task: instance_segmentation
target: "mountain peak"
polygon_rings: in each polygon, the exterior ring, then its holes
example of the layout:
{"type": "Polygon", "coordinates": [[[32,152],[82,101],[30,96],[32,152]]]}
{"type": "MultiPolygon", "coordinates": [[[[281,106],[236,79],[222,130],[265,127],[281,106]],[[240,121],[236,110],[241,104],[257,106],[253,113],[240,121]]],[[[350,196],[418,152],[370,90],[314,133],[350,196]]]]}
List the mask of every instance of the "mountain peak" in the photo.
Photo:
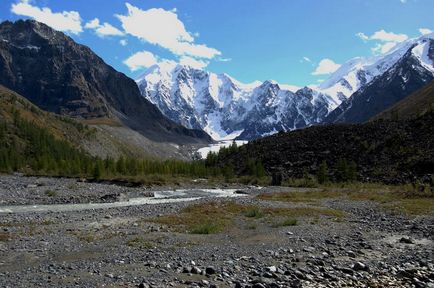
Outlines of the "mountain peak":
{"type": "Polygon", "coordinates": [[[15,22],[3,22],[0,26],[0,57],[0,84],[19,93],[44,110],[79,118],[109,118],[118,120],[127,126],[141,133],[150,139],[157,141],[172,141],[176,143],[187,142],[208,141],[210,137],[201,131],[191,131],[167,119],[157,108],[142,97],[136,83],[131,79],[109,66],[89,48],[74,41],[63,33],[56,31],[44,24],[31,20],[19,20],[15,22]]]}

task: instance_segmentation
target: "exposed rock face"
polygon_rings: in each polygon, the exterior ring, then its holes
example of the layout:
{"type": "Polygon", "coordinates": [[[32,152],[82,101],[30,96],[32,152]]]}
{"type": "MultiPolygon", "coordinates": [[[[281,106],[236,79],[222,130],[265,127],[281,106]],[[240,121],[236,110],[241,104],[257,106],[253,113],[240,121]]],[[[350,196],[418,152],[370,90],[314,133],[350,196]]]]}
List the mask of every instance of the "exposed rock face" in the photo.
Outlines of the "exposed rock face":
{"type": "Polygon", "coordinates": [[[187,129],[165,118],[157,108],[142,97],[135,82],[123,74],[113,69],[87,47],[76,43],[69,37],[43,24],[31,20],[25,21],[19,20],[14,23],[7,21],[0,24],[0,83],[24,96],[44,110],[80,118],[95,118],[104,117],[117,118],[130,127],[141,132],[152,140],[161,141],[171,141],[179,143],[210,141],[209,136],[202,131],[187,129]]]}

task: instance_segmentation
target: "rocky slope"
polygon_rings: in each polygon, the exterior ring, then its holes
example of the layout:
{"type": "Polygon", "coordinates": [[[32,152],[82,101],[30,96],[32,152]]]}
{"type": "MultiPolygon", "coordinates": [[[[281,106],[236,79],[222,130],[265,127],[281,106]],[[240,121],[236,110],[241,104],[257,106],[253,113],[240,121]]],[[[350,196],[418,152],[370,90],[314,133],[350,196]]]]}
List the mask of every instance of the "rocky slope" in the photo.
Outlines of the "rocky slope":
{"type": "Polygon", "coordinates": [[[429,109],[433,109],[434,101],[434,81],[430,82],[430,83],[409,96],[405,97],[405,98],[394,105],[390,108],[376,115],[372,120],[385,119],[405,119],[414,118],[422,114],[426,113],[429,109]]]}
{"type": "Polygon", "coordinates": [[[44,110],[75,117],[84,118],[98,118],[105,117],[118,120],[128,127],[132,128],[154,141],[181,143],[207,142],[211,139],[203,131],[187,129],[165,118],[156,107],[142,97],[134,81],[113,69],[87,47],[76,43],[63,33],[56,31],[41,23],[30,20],[25,21],[19,20],[14,23],[7,21],[0,24],[0,83],[24,96],[44,110]]]}
{"type": "Polygon", "coordinates": [[[282,173],[285,178],[302,178],[308,175],[317,175],[320,165],[324,160],[328,165],[331,179],[336,179],[337,165],[339,159],[356,162],[357,168],[358,180],[391,183],[400,183],[411,182],[417,179],[433,184],[434,162],[434,110],[431,111],[416,119],[397,121],[382,120],[356,125],[344,124],[336,125],[316,126],[285,133],[280,133],[251,142],[239,148],[237,152],[224,155],[219,159],[220,165],[231,165],[241,173],[247,169],[249,159],[261,160],[268,173],[282,173]]]}

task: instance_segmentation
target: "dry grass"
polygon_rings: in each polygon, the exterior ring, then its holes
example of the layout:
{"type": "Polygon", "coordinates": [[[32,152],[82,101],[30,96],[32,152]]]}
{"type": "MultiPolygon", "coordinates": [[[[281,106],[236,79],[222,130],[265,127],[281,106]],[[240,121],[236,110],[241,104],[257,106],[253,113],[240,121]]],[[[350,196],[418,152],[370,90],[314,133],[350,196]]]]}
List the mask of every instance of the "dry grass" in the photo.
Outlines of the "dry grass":
{"type": "Polygon", "coordinates": [[[128,246],[144,250],[151,249],[155,246],[147,240],[141,237],[136,237],[129,240],[128,240],[127,244],[128,246]]]}
{"type": "Polygon", "coordinates": [[[10,240],[10,235],[8,233],[0,232],[0,242],[5,242],[10,240]]]}
{"type": "Polygon", "coordinates": [[[115,127],[120,127],[123,125],[118,121],[120,120],[110,118],[102,117],[104,118],[100,118],[88,119],[82,120],[83,123],[89,125],[105,125],[115,127]]]}
{"type": "Polygon", "coordinates": [[[240,205],[233,202],[207,202],[209,203],[191,205],[182,210],[181,213],[177,214],[168,215],[152,219],[153,222],[167,225],[180,232],[186,231],[190,233],[199,234],[211,234],[223,231],[227,226],[231,224],[236,215],[240,214],[249,209],[245,206],[240,205]]]}
{"type": "Polygon", "coordinates": [[[262,193],[256,197],[262,200],[272,201],[291,202],[297,203],[299,202],[308,203],[317,202],[326,199],[341,199],[357,201],[371,201],[381,204],[384,208],[412,215],[430,214],[434,213],[434,195],[431,187],[393,186],[380,186],[368,186],[349,188],[337,188],[329,187],[325,188],[320,191],[294,192],[262,193]]]}
{"type": "Polygon", "coordinates": [[[272,201],[289,202],[315,202],[322,199],[333,198],[337,198],[342,196],[342,193],[334,191],[309,191],[305,192],[292,192],[262,193],[256,197],[262,200],[272,201]]]}
{"type": "Polygon", "coordinates": [[[221,202],[211,202],[200,204],[195,204],[187,207],[178,214],[166,215],[161,217],[150,219],[154,222],[166,225],[179,232],[186,232],[194,234],[213,234],[225,231],[234,225],[236,219],[247,220],[247,218],[254,219],[265,218],[272,222],[280,221],[283,217],[284,221],[291,219],[291,224],[298,217],[316,217],[323,216],[336,218],[340,218],[344,216],[344,212],[336,210],[323,208],[306,207],[284,208],[265,208],[253,205],[243,205],[228,201],[221,202]]]}

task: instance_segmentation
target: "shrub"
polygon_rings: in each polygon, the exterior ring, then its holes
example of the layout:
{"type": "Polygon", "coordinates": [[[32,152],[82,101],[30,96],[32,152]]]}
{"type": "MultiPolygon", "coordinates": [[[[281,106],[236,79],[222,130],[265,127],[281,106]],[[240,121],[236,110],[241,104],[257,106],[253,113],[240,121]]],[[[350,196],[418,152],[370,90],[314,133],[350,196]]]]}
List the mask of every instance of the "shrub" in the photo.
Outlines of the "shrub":
{"type": "Polygon", "coordinates": [[[288,218],[282,221],[273,223],[272,227],[276,228],[280,227],[293,226],[297,225],[298,222],[297,219],[292,218],[288,218]]]}
{"type": "Polygon", "coordinates": [[[49,189],[45,191],[45,195],[47,195],[49,197],[55,197],[57,194],[57,192],[53,190],[52,190],[49,189]]]}
{"type": "Polygon", "coordinates": [[[217,233],[221,231],[221,226],[217,223],[212,222],[210,221],[196,226],[189,232],[192,234],[213,234],[217,233]]]}
{"type": "Polygon", "coordinates": [[[319,183],[322,184],[328,182],[329,178],[329,174],[328,167],[326,161],[323,161],[320,166],[319,169],[317,177],[319,183]]]}
{"type": "Polygon", "coordinates": [[[264,215],[263,211],[261,210],[257,207],[252,207],[246,211],[245,216],[251,218],[262,218],[264,215]]]}

